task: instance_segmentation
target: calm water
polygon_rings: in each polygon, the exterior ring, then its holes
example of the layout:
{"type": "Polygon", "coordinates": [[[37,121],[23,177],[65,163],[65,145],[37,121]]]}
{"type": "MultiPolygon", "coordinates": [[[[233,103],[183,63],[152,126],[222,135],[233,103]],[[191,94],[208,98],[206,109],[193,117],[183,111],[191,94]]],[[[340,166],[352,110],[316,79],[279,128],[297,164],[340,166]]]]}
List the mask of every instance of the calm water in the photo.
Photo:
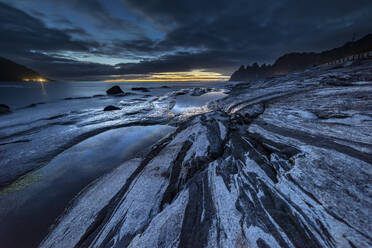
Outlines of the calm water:
{"type": "Polygon", "coordinates": [[[144,87],[149,88],[150,92],[144,94],[162,95],[168,91],[191,87],[211,87],[220,88],[224,86],[227,82],[213,82],[209,83],[203,82],[143,82],[130,83],[122,82],[117,83],[101,82],[52,82],[46,83],[24,82],[0,82],[0,103],[9,105],[13,109],[23,107],[33,103],[48,102],[61,100],[67,97],[87,97],[99,94],[106,94],[105,91],[113,85],[118,85],[122,88],[124,92],[128,92],[133,87],[144,87]],[[172,88],[171,89],[165,88],[160,88],[165,85],[172,88]]]}
{"type": "Polygon", "coordinates": [[[169,126],[160,125],[142,126],[127,127],[108,131],[90,138],[67,150],[56,157],[46,166],[27,175],[16,183],[4,190],[0,191],[0,247],[36,247],[47,233],[48,228],[61,213],[72,198],[87,185],[98,177],[119,165],[124,161],[139,153],[141,154],[162,138],[175,129],[169,126]]]}

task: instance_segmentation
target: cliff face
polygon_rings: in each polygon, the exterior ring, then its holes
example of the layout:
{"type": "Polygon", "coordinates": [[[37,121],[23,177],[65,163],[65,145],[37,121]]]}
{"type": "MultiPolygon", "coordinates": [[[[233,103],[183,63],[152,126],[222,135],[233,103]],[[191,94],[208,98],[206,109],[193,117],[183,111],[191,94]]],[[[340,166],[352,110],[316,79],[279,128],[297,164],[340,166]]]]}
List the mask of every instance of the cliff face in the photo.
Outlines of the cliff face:
{"type": "Polygon", "coordinates": [[[3,58],[0,57],[0,66],[1,70],[0,77],[0,81],[23,81],[23,79],[28,78],[38,78],[42,77],[40,74],[26,67],[13,62],[7,59],[3,58]]]}
{"type": "Polygon", "coordinates": [[[315,68],[306,72],[290,74],[261,82],[246,83],[235,86],[226,98],[209,104],[209,111],[184,119],[177,124],[177,129],[166,138],[158,142],[146,156],[131,159],[93,184],[78,196],[42,243],[41,247],[258,247],[297,247],[301,248],[330,247],[372,247],[371,187],[370,183],[372,159],[371,129],[372,115],[372,62],[364,62],[361,66],[335,69],[315,68]]]}
{"type": "Polygon", "coordinates": [[[277,59],[273,65],[265,65],[260,66],[256,63],[246,67],[242,66],[232,74],[230,81],[241,81],[254,79],[278,75],[282,75],[291,72],[330,62],[338,59],[342,59],[346,57],[370,51],[372,51],[372,34],[370,34],[357,41],[347,43],[341,47],[319,53],[292,53],[286,54],[277,59]]]}

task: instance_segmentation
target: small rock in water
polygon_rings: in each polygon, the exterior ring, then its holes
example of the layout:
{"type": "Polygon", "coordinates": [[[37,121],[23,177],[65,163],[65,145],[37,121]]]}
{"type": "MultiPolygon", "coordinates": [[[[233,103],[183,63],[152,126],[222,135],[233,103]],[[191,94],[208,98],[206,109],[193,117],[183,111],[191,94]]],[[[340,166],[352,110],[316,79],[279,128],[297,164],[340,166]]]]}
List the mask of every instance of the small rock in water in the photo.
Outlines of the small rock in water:
{"type": "Polygon", "coordinates": [[[168,86],[164,85],[162,86],[160,87],[162,88],[171,88],[168,86]]]}
{"type": "Polygon", "coordinates": [[[0,114],[6,114],[11,112],[10,107],[4,104],[0,104],[0,114]]]}
{"type": "Polygon", "coordinates": [[[172,94],[175,96],[184,95],[188,93],[189,91],[189,89],[183,89],[176,91],[172,94]]]}
{"type": "Polygon", "coordinates": [[[194,88],[191,94],[193,96],[200,96],[206,93],[211,91],[211,89],[209,88],[194,88]]]}
{"type": "Polygon", "coordinates": [[[29,105],[26,107],[32,108],[37,106],[37,104],[33,103],[29,105]]]}
{"type": "Polygon", "coordinates": [[[115,106],[109,105],[110,106],[106,106],[104,109],[104,111],[110,111],[119,110],[121,109],[115,106]]]}
{"type": "Polygon", "coordinates": [[[147,88],[143,87],[135,87],[131,88],[131,90],[136,91],[149,92],[149,90],[147,88]]]}
{"type": "Polygon", "coordinates": [[[123,94],[124,93],[120,87],[116,85],[117,86],[114,86],[107,90],[106,93],[109,95],[123,94]]]}

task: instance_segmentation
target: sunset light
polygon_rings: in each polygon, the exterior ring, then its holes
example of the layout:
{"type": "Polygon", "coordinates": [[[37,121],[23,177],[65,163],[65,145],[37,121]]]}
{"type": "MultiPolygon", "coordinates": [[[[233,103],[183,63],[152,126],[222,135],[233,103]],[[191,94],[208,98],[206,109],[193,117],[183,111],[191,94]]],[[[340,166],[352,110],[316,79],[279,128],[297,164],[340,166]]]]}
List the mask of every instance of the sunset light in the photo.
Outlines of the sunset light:
{"type": "Polygon", "coordinates": [[[194,70],[187,72],[177,72],[155,73],[150,75],[146,77],[128,78],[121,77],[110,79],[104,80],[104,82],[192,82],[201,81],[206,82],[211,81],[209,82],[218,81],[225,81],[229,79],[229,76],[225,76],[219,73],[214,72],[210,72],[199,70],[194,70]]]}

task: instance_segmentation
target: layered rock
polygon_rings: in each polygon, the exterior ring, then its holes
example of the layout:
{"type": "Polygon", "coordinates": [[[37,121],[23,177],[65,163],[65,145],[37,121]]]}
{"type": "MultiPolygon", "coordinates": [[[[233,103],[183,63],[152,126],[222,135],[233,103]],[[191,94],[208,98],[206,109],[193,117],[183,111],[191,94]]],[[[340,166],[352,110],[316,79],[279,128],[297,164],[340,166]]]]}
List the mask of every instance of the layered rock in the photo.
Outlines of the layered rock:
{"type": "Polygon", "coordinates": [[[254,83],[236,85],[228,97],[209,105],[209,112],[190,117],[179,123],[176,131],[156,144],[146,157],[129,160],[85,190],[71,205],[42,243],[41,247],[270,247],[372,247],[371,205],[372,147],[371,141],[372,121],[372,62],[358,66],[332,70],[321,68],[254,83]]]}

